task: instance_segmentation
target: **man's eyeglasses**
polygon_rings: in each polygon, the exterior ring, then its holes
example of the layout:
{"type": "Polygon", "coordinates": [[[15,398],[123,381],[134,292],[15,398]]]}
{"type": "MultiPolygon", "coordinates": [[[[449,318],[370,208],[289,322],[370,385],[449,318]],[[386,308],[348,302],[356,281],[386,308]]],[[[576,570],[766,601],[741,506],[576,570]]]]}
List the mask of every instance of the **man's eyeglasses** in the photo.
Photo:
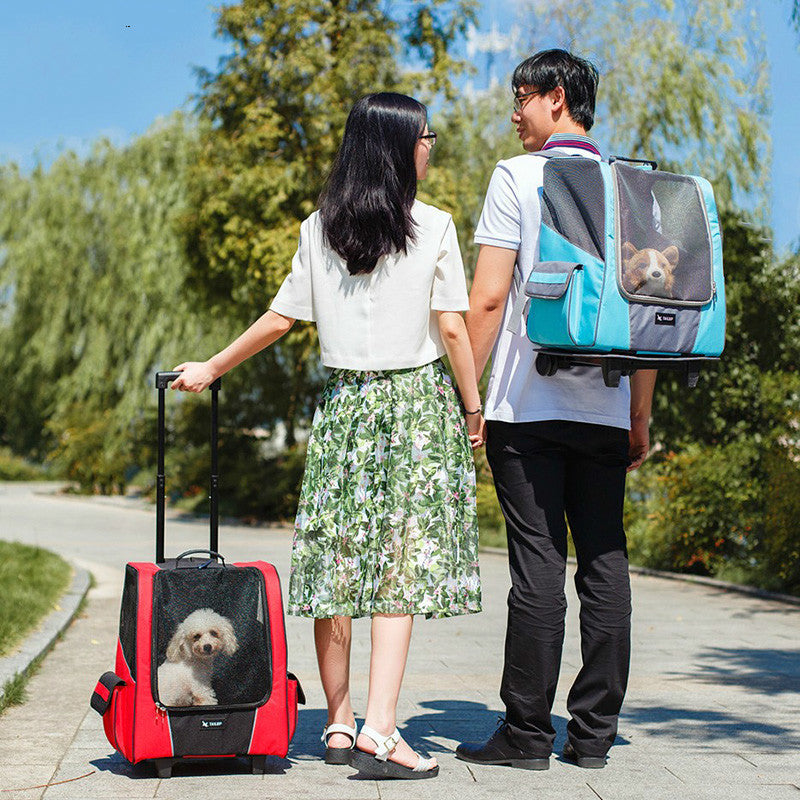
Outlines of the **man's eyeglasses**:
{"type": "Polygon", "coordinates": [[[426,140],[432,145],[436,144],[437,138],[437,134],[434,132],[428,132],[430,133],[419,136],[419,139],[426,140]]]}
{"type": "Polygon", "coordinates": [[[533,90],[522,94],[518,94],[514,96],[513,103],[513,107],[515,112],[520,112],[525,104],[523,101],[527,98],[537,94],[541,94],[539,90],[533,90]]]}

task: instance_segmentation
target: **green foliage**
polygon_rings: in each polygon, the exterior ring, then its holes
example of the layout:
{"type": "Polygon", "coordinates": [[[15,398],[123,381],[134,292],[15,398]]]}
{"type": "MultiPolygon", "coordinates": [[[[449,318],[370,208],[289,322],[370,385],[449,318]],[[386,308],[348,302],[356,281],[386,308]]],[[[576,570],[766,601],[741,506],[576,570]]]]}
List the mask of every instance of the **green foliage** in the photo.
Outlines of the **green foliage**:
{"type": "MultiPolygon", "coordinates": [[[[250,0],[220,8],[217,31],[232,47],[216,73],[201,70],[198,106],[201,117],[209,122],[190,184],[190,208],[184,219],[185,246],[192,269],[186,280],[204,309],[246,325],[263,312],[289,270],[301,223],[313,210],[339,143],[349,109],[358,97],[376,90],[404,91],[430,97],[437,93],[453,94],[452,79],[461,66],[451,53],[453,44],[473,17],[474,0],[425,0],[413,4],[405,24],[389,16],[383,4],[374,0],[276,0],[250,0]],[[401,64],[403,46],[421,67],[410,71],[401,64]]],[[[320,388],[315,328],[300,324],[260,358],[261,368],[247,366],[230,377],[233,396],[247,389],[261,401],[261,415],[250,418],[249,425],[272,425],[278,419],[286,421],[291,436],[296,421],[309,414],[320,388]]]]}
{"type": "Polygon", "coordinates": [[[476,491],[479,529],[481,545],[499,547],[506,547],[505,521],[500,508],[494,486],[492,476],[485,453],[485,448],[474,452],[475,457],[476,477],[477,482],[476,491]]]}
{"type": "Polygon", "coordinates": [[[800,318],[797,313],[800,302],[800,253],[780,261],[775,258],[767,237],[768,230],[748,222],[742,214],[723,214],[723,258],[726,275],[727,313],[726,346],[719,364],[702,370],[697,390],[687,391],[671,373],[662,372],[659,376],[654,405],[653,438],[672,450],[691,442],[722,443],[734,441],[743,436],[753,437],[769,435],[771,430],[785,426],[800,407],[797,366],[800,362],[800,318]]]}
{"type": "Polygon", "coordinates": [[[31,481],[44,480],[49,477],[46,470],[38,465],[32,464],[25,459],[16,455],[7,447],[0,447],[0,481],[31,481]]]}
{"type": "MultiPolygon", "coordinates": [[[[131,425],[153,399],[152,376],[157,367],[172,367],[187,347],[203,347],[205,321],[195,312],[183,288],[186,264],[176,227],[177,217],[185,211],[185,169],[197,157],[197,131],[178,114],[120,150],[101,140],[83,161],[68,151],[47,170],[38,168],[27,178],[12,165],[0,172],[0,235],[5,246],[0,275],[0,373],[6,376],[4,405],[0,410],[0,441],[40,459],[53,450],[56,463],[85,489],[108,489],[122,485],[126,463],[135,458],[130,442],[131,425]]],[[[232,331],[224,321],[216,320],[217,336],[232,331]]]]}
{"type": "Polygon", "coordinates": [[[0,540],[0,658],[10,653],[56,604],[67,586],[71,575],[71,568],[61,557],[41,548],[0,540]]]}
{"type": "Polygon", "coordinates": [[[757,14],[742,0],[619,0],[597,4],[565,0],[554,5],[544,0],[527,0],[521,11],[527,30],[535,31],[536,43],[546,37],[595,61],[601,73],[598,98],[598,128],[617,154],[642,158],[657,158],[663,165],[699,173],[712,180],[719,202],[727,206],[732,200],[765,208],[771,149],[767,119],[770,101],[769,66],[757,14]]]}
{"type": "Polygon", "coordinates": [[[758,445],[748,439],[710,448],[694,443],[678,453],[670,453],[655,468],[632,475],[628,493],[646,497],[644,519],[629,526],[630,553],[633,558],[655,567],[715,575],[722,565],[731,561],[748,561],[763,533],[763,489],[765,481],[758,445]]]}

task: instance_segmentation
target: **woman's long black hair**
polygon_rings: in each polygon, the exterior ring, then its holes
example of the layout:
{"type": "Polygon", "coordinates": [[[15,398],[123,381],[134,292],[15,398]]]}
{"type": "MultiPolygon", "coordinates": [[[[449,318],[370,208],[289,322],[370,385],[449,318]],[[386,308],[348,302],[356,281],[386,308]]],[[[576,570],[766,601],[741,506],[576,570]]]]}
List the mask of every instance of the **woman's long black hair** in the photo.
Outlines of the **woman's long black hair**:
{"type": "Polygon", "coordinates": [[[355,103],[347,119],[343,140],[319,202],[324,237],[330,247],[344,259],[351,275],[371,272],[380,257],[392,252],[406,252],[407,242],[415,237],[411,208],[416,195],[417,181],[414,150],[428,120],[425,106],[412,98],[401,94],[387,92],[367,95],[355,103]]]}

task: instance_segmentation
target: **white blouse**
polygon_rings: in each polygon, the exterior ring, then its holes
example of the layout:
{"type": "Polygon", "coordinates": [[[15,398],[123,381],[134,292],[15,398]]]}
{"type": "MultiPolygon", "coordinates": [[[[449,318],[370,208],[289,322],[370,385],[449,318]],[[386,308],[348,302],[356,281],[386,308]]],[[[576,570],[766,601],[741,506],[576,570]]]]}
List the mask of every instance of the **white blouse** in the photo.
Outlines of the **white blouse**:
{"type": "Polygon", "coordinates": [[[416,242],[409,242],[407,254],[395,253],[380,258],[374,270],[368,274],[350,275],[343,259],[324,242],[319,212],[315,212],[301,224],[299,245],[291,269],[270,306],[272,310],[286,317],[316,322],[323,364],[328,367],[361,370],[401,369],[428,364],[446,353],[440,337],[436,311],[466,311],[469,307],[466,280],[455,228],[450,214],[415,199],[411,214],[416,224],[416,242]]]}

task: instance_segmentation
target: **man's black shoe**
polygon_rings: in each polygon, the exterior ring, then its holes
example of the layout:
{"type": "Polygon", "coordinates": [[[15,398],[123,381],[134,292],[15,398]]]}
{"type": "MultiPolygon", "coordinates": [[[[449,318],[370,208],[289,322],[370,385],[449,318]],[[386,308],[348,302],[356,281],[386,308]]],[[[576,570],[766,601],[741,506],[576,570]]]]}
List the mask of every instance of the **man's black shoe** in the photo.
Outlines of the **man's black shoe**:
{"type": "Polygon", "coordinates": [[[456,749],[456,757],[466,762],[487,765],[504,765],[522,769],[537,770],[545,770],[549,768],[550,762],[549,757],[536,757],[520,749],[510,742],[506,735],[506,725],[502,724],[486,742],[468,743],[460,744],[456,749]]]}
{"type": "Polygon", "coordinates": [[[605,756],[600,757],[592,756],[582,756],[578,755],[571,743],[567,741],[564,746],[562,753],[563,758],[568,761],[575,763],[579,767],[589,769],[602,769],[606,764],[606,760],[605,756]]]}

